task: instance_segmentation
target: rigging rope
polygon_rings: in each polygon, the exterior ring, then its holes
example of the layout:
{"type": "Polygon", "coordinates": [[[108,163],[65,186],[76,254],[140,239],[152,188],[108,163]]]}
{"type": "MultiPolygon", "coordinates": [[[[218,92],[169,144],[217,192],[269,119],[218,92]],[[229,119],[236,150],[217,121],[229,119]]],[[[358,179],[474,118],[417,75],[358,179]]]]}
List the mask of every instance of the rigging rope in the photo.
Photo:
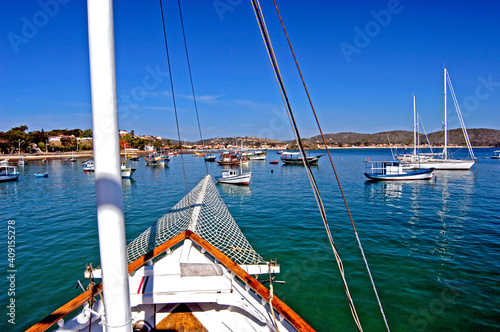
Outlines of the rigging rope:
{"type": "Polygon", "coordinates": [[[308,175],[319,210],[333,251],[339,268],[351,311],[356,324],[359,331],[362,331],[361,323],[355,309],[352,297],[351,297],[345,276],[343,265],[333,240],[326,216],[326,212],[313,174],[310,168],[301,139],[296,122],[294,118],[293,114],[277,62],[266,26],[262,14],[259,1],[257,0],[252,0],[252,6],[255,13],[264,42],[274,71],[276,76],[285,101],[285,107],[288,113],[292,123],[292,128],[296,138],[299,149],[301,153],[306,171],[308,175]]]}
{"type": "MultiPolygon", "coordinates": [[[[189,58],[187,45],[184,26],[183,22],[181,9],[180,0],[178,0],[178,5],[180,18],[180,22],[181,24],[183,37],[188,68],[193,98],[196,115],[198,126],[200,137],[203,146],[204,144],[205,146],[202,134],[197,105],[195,94],[193,81],[189,58]]],[[[208,169],[207,163],[205,163],[205,166],[207,174],[209,174],[208,169]]]]}
{"type": "MultiPolygon", "coordinates": [[[[349,217],[361,252],[376,296],[384,321],[388,331],[390,331],[383,308],[380,300],[378,294],[368,263],[366,259],[364,251],[360,240],[345,196],[329,150],[320,124],[304,79],[292,46],[285,27],[275,0],[273,0],[275,7],[292,54],[309,102],[322,138],[323,143],[327,152],[339,189],[341,194],[349,217]]],[[[391,151],[392,154],[392,148],[391,151]]]]}
{"type": "MultiPolygon", "coordinates": [[[[173,82],[171,71],[170,59],[169,54],[165,24],[163,9],[162,0],[160,0],[160,6],[162,19],[162,23],[164,35],[164,37],[168,67],[170,82],[172,97],[173,101],[173,105],[175,116],[177,131],[180,148],[180,152],[183,172],[186,192],[187,195],[189,193],[183,156],[182,151],[182,144],[179,125],[175,97],[174,91],[173,82]]],[[[188,204],[189,208],[192,204],[188,204]]]]}

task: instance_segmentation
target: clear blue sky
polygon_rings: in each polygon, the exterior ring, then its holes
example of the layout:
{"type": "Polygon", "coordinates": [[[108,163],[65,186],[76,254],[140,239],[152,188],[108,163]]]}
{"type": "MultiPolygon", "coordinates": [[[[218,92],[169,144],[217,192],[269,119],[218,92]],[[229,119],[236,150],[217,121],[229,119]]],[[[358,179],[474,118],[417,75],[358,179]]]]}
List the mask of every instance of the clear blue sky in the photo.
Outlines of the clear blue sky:
{"type": "MultiPolygon", "coordinates": [[[[277,0],[283,18],[307,83],[324,131],[328,133],[346,131],[369,133],[398,129],[412,130],[412,93],[417,94],[417,106],[427,132],[439,130],[443,119],[443,64],[447,66],[468,128],[500,128],[500,1],[307,1],[277,0]]],[[[91,128],[91,119],[86,0],[5,0],[0,2],[0,132],[25,123],[32,130],[66,128],[91,128]]],[[[204,138],[219,136],[258,136],[279,139],[292,139],[292,135],[252,9],[249,0],[195,0],[181,3],[197,101],[204,138]]],[[[117,77],[120,128],[140,134],[152,134],[170,138],[177,138],[165,53],[159,1],[117,0],[114,5],[117,77]]],[[[173,78],[182,136],[190,140],[199,140],[176,0],[164,0],[173,78]]],[[[318,133],[272,2],[262,0],[262,7],[302,136],[307,138],[318,133]]],[[[459,125],[449,97],[450,127],[455,128],[459,125]]]]}

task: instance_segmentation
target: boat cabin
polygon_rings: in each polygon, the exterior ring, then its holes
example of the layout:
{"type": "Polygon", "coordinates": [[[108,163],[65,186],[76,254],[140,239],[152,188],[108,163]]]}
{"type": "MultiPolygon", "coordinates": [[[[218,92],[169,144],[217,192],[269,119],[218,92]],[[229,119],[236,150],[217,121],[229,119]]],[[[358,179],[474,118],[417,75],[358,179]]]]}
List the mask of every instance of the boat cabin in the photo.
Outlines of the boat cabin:
{"type": "Polygon", "coordinates": [[[367,173],[374,174],[390,175],[405,174],[402,163],[398,160],[386,161],[370,161],[366,161],[366,169],[367,173]]]}
{"type": "Polygon", "coordinates": [[[240,173],[236,170],[223,170],[221,175],[223,179],[224,178],[231,177],[235,176],[238,176],[239,174],[240,173]]]}

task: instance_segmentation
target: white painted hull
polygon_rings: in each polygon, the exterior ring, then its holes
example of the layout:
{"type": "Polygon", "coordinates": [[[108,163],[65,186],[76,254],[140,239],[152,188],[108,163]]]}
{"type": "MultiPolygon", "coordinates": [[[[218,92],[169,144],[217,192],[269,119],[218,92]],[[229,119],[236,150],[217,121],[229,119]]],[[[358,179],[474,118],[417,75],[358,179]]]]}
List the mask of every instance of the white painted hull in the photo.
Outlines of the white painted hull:
{"type": "Polygon", "coordinates": [[[17,174],[10,174],[8,175],[0,175],[0,182],[14,181],[18,179],[19,175],[17,174]]]}
{"type": "Polygon", "coordinates": [[[218,182],[221,183],[231,184],[242,185],[249,185],[251,178],[252,173],[248,172],[243,174],[234,176],[222,177],[215,177],[218,182]]]}
{"type": "Polygon", "coordinates": [[[411,174],[414,172],[410,171],[409,170],[408,174],[401,174],[387,175],[373,174],[365,173],[366,177],[372,180],[385,181],[400,181],[421,180],[431,180],[434,175],[434,171],[423,172],[415,174],[411,174]]]}
{"type": "Polygon", "coordinates": [[[475,161],[465,160],[455,160],[449,159],[445,160],[435,159],[433,160],[428,160],[424,162],[417,163],[413,163],[405,164],[406,167],[410,167],[415,169],[428,168],[434,168],[437,170],[469,170],[475,163],[475,161]]]}
{"type": "Polygon", "coordinates": [[[133,173],[134,173],[136,169],[134,168],[126,168],[121,170],[121,174],[122,178],[131,178],[133,173]]]}
{"type": "Polygon", "coordinates": [[[266,159],[266,155],[258,156],[254,155],[256,156],[251,156],[249,157],[251,161],[252,160],[264,160],[266,159]]]}

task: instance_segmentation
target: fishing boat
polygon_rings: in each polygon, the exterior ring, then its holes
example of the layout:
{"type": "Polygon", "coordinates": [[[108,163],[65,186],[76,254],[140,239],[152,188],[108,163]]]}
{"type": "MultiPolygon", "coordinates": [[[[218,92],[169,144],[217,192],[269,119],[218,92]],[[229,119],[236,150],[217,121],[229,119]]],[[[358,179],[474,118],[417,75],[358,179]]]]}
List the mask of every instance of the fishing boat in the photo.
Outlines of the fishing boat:
{"type": "Polygon", "coordinates": [[[129,156],[129,158],[128,159],[132,161],[138,161],[140,160],[140,156],[136,154],[129,156]]]}
{"type": "Polygon", "coordinates": [[[0,165],[0,182],[2,182],[13,181],[18,180],[19,174],[19,173],[16,166],[0,165]]]}
{"type": "Polygon", "coordinates": [[[121,163],[121,169],[120,167],[121,173],[121,177],[124,178],[131,178],[133,173],[137,170],[133,167],[127,164],[126,161],[121,163]]]}
{"type": "Polygon", "coordinates": [[[145,161],[147,166],[167,165],[169,161],[169,160],[168,156],[162,154],[157,152],[154,152],[143,158],[145,161]]]}
{"type": "MultiPolygon", "coordinates": [[[[304,163],[304,159],[301,154],[300,152],[283,152],[281,155],[281,161],[285,163],[285,164],[296,165],[303,165],[304,163]]],[[[307,163],[311,165],[317,165],[319,160],[322,155],[318,155],[314,156],[307,156],[306,159],[307,163]]]]}
{"type": "Polygon", "coordinates": [[[25,159],[22,157],[18,160],[18,165],[20,166],[24,166],[26,163],[25,159]]]}
{"type": "Polygon", "coordinates": [[[249,157],[250,160],[265,160],[267,155],[267,152],[263,151],[254,151],[249,157]]]}
{"type": "Polygon", "coordinates": [[[214,162],[216,161],[217,157],[218,156],[214,155],[210,154],[211,155],[206,155],[204,158],[205,161],[214,162]]]}
{"type": "Polygon", "coordinates": [[[241,161],[240,157],[238,157],[235,153],[225,152],[223,153],[222,153],[219,160],[217,160],[217,163],[220,165],[240,165],[241,161]]]}
{"type": "Polygon", "coordinates": [[[49,173],[48,170],[47,172],[40,173],[36,173],[33,175],[37,178],[48,177],[49,173]]]}
{"type": "Polygon", "coordinates": [[[428,180],[433,178],[435,169],[434,168],[422,169],[411,169],[403,167],[403,165],[400,160],[382,161],[374,161],[366,160],[366,172],[363,174],[368,178],[377,181],[387,181],[422,180],[428,180]]]}
{"type": "MultiPolygon", "coordinates": [[[[423,168],[434,168],[437,170],[469,170],[476,162],[471,144],[454,91],[447,69],[444,67],[444,122],[443,126],[444,132],[444,147],[441,153],[417,153],[416,133],[414,128],[414,153],[410,155],[403,155],[398,157],[407,167],[411,167],[416,169],[423,168]],[[448,148],[448,136],[447,113],[447,87],[449,87],[454,103],[457,114],[468,149],[470,159],[458,159],[450,158],[448,148]]],[[[415,101],[414,103],[414,127],[416,129],[415,101]]]]}
{"type": "Polygon", "coordinates": [[[490,157],[493,159],[500,159],[500,150],[496,150],[498,151],[494,151],[493,155],[490,157]]]}
{"type": "Polygon", "coordinates": [[[82,163],[82,167],[85,172],[89,171],[93,172],[95,169],[95,165],[93,160],[88,160],[83,162],[82,163]]]}
{"type": "Polygon", "coordinates": [[[237,170],[229,169],[227,169],[222,171],[222,175],[220,176],[215,177],[215,178],[218,182],[219,183],[234,184],[239,185],[249,185],[251,179],[252,173],[250,172],[240,172],[237,170]]]}

